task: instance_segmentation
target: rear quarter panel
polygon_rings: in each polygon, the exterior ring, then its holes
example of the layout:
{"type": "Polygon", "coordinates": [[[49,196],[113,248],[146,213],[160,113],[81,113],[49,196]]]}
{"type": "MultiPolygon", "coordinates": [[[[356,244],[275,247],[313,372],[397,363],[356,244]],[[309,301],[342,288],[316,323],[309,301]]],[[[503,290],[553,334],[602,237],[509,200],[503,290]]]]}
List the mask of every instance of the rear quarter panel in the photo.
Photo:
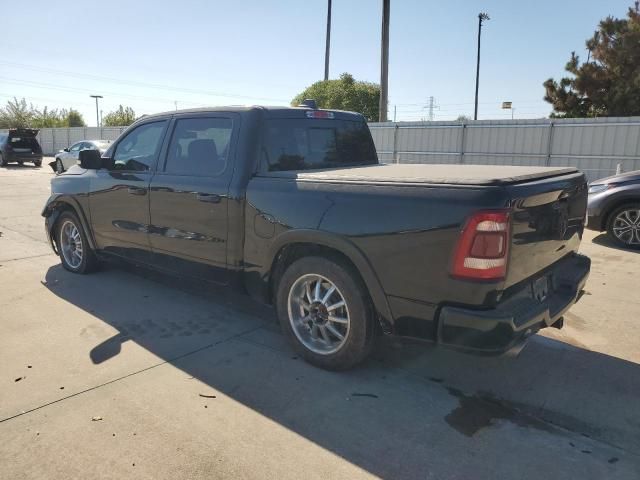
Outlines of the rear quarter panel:
{"type": "Polygon", "coordinates": [[[245,253],[245,270],[267,275],[275,252],[273,247],[286,232],[297,229],[311,229],[345,239],[364,255],[372,267],[386,295],[434,305],[443,302],[482,305],[491,292],[500,288],[500,284],[472,283],[455,280],[449,276],[451,258],[461,227],[470,213],[477,210],[506,207],[509,200],[501,187],[400,186],[345,183],[306,182],[283,178],[256,177],[250,180],[247,192],[247,203],[245,253]]]}

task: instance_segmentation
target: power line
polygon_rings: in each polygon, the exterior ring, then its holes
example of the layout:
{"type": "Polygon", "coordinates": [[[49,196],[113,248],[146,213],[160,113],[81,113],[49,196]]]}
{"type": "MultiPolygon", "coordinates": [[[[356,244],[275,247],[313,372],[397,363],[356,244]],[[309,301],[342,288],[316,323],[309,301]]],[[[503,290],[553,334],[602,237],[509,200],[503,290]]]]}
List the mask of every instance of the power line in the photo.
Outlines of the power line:
{"type": "MultiPolygon", "coordinates": [[[[82,88],[68,87],[60,85],[27,80],[15,79],[7,77],[0,77],[0,81],[14,84],[22,86],[32,86],[37,88],[41,88],[64,91],[67,92],[76,92],[91,93],[93,90],[82,88]]],[[[135,95],[124,94],[116,92],[102,90],[104,93],[116,98],[127,98],[137,100],[144,100],[156,102],[173,102],[176,100],[156,97],[150,97],[135,95]]],[[[179,102],[200,106],[204,105],[204,103],[182,100],[179,102]]]]}
{"type": "Polygon", "coordinates": [[[240,94],[225,93],[212,91],[171,86],[130,80],[126,80],[105,76],[55,69],[46,67],[42,67],[0,60],[0,64],[16,67],[39,72],[52,73],[79,78],[97,80],[124,85],[144,87],[184,93],[196,94],[232,98],[239,98],[251,100],[261,100],[281,102],[289,102],[289,100],[264,97],[249,96],[240,94]]]}

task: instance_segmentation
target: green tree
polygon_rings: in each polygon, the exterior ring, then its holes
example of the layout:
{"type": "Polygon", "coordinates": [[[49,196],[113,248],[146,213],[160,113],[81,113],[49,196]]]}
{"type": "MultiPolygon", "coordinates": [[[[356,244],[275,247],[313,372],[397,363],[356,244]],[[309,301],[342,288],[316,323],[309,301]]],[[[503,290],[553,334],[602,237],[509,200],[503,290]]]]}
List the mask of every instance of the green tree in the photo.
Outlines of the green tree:
{"type": "Polygon", "coordinates": [[[19,101],[15,96],[13,100],[9,100],[4,108],[0,109],[0,128],[11,128],[26,127],[30,126],[35,114],[33,106],[27,104],[26,100],[24,98],[19,101]]]}
{"type": "Polygon", "coordinates": [[[585,42],[590,55],[586,62],[581,63],[579,58],[573,51],[565,69],[573,76],[562,78],[558,82],[551,78],[543,83],[546,93],[544,99],[553,105],[552,117],[640,116],[640,15],[639,2],[635,2],[634,6],[628,9],[627,19],[616,19],[610,16],[600,22],[598,28],[592,37],[585,42]]]}
{"type": "Polygon", "coordinates": [[[136,120],[136,116],[134,110],[130,107],[123,107],[121,104],[118,109],[114,111],[110,112],[104,117],[103,122],[103,126],[127,126],[131,124],[136,120]]]}
{"type": "Polygon", "coordinates": [[[455,121],[462,123],[463,122],[467,123],[468,122],[472,121],[471,117],[470,117],[466,115],[462,114],[458,116],[455,121]]]}
{"type": "Polygon", "coordinates": [[[305,99],[315,99],[320,108],[345,110],[358,112],[364,115],[370,121],[378,121],[380,89],[379,85],[373,83],[361,81],[355,81],[354,77],[348,73],[344,73],[336,80],[318,81],[307,88],[301,93],[295,97],[291,103],[293,106],[297,106],[305,99]]]}
{"type": "Polygon", "coordinates": [[[76,110],[72,108],[67,111],[63,109],[63,112],[61,116],[64,126],[73,127],[85,127],[86,123],[82,115],[76,110]]]}
{"type": "Polygon", "coordinates": [[[33,117],[30,123],[30,127],[41,128],[50,128],[61,127],[62,125],[60,114],[56,109],[49,110],[46,106],[41,110],[35,109],[33,112],[33,117]]]}

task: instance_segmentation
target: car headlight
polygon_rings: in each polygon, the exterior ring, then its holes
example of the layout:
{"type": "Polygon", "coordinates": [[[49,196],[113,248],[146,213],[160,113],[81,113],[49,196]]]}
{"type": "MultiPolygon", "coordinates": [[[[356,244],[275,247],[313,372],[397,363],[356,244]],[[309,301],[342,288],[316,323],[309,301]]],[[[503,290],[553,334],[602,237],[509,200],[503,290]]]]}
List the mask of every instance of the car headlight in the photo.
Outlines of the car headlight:
{"type": "Polygon", "coordinates": [[[602,184],[599,184],[595,185],[591,185],[589,188],[588,193],[591,194],[595,194],[606,190],[609,186],[610,185],[602,184]]]}

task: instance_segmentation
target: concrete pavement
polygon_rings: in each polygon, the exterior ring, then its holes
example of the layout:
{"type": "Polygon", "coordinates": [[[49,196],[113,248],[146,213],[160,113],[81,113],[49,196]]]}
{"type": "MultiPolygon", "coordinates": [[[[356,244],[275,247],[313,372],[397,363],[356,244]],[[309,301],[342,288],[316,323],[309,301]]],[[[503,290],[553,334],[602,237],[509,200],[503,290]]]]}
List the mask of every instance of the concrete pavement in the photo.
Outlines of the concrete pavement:
{"type": "Polygon", "coordinates": [[[26,166],[0,169],[0,437],[0,478],[367,478],[610,478],[633,479],[640,477],[640,352],[638,348],[640,303],[631,292],[640,254],[614,249],[600,235],[586,235],[583,250],[593,258],[593,271],[583,300],[573,308],[564,329],[536,337],[518,358],[477,358],[426,346],[381,341],[370,361],[350,372],[330,373],[309,366],[296,357],[277,330],[271,311],[225,292],[189,285],[170,277],[112,267],[88,276],[72,275],[61,268],[45,241],[40,211],[48,195],[49,171],[26,166]]]}

